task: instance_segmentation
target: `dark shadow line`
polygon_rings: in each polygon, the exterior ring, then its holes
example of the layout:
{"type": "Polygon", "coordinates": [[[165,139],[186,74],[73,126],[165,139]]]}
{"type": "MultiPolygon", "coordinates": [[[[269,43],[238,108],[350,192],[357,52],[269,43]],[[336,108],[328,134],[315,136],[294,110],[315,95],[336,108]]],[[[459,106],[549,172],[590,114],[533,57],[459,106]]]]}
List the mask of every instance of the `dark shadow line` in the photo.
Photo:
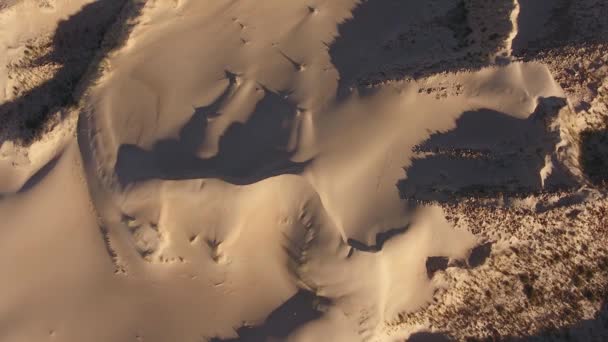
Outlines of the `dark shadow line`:
{"type": "MultiPolygon", "coordinates": [[[[354,249],[364,252],[375,253],[381,251],[385,243],[392,238],[398,235],[405,233],[409,227],[409,226],[398,228],[393,228],[376,234],[376,243],[373,245],[368,245],[362,242],[352,238],[347,238],[347,244],[354,249]]],[[[352,250],[348,254],[352,254],[352,250]]]]}
{"type": "MultiPolygon", "coordinates": [[[[245,123],[235,122],[231,124],[220,138],[218,151],[215,156],[206,159],[198,157],[197,153],[203,143],[209,117],[217,115],[221,108],[239,88],[232,80],[230,85],[217,99],[207,106],[195,108],[194,114],[181,130],[178,138],[162,140],[156,143],[151,150],[145,150],[135,145],[125,144],[120,146],[116,163],[114,168],[120,184],[124,187],[130,184],[151,179],[180,180],[204,178],[217,178],[233,184],[242,185],[254,183],[267,178],[285,174],[300,174],[313,159],[302,162],[294,162],[290,159],[294,153],[285,149],[292,133],[291,127],[298,109],[287,99],[288,94],[275,92],[263,87],[265,95],[258,103],[245,123]]],[[[228,80],[232,77],[230,72],[226,72],[228,80]]]]}
{"type": "Polygon", "coordinates": [[[59,153],[55,157],[48,162],[41,168],[32,176],[28,179],[18,191],[18,193],[23,193],[29,191],[42,181],[55,167],[58,161],[62,155],[63,151],[59,153]]]}
{"type": "Polygon", "coordinates": [[[320,304],[325,305],[329,305],[329,299],[317,296],[313,293],[305,290],[301,290],[276,309],[268,316],[263,324],[256,326],[245,326],[241,327],[236,330],[238,337],[228,339],[212,338],[209,342],[258,342],[267,341],[268,337],[280,338],[284,339],[299,327],[309,322],[320,318],[323,313],[315,308],[320,304]]]}

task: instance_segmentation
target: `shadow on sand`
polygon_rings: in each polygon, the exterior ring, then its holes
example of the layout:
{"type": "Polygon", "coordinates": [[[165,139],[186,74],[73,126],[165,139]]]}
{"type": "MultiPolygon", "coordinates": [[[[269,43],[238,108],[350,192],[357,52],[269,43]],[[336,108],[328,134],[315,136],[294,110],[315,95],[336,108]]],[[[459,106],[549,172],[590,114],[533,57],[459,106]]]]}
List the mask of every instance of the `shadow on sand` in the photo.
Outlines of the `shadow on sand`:
{"type": "Polygon", "coordinates": [[[220,339],[216,338],[209,340],[212,342],[260,342],[267,341],[272,337],[281,341],[296,329],[304,324],[317,319],[321,317],[322,313],[315,309],[316,301],[327,301],[326,299],[317,297],[311,292],[301,290],[270,314],[262,325],[251,327],[242,327],[236,330],[239,337],[231,339],[220,339]]]}
{"type": "MultiPolygon", "coordinates": [[[[368,86],[381,83],[387,80],[397,80],[407,78],[418,78],[439,72],[478,69],[490,64],[487,56],[496,51],[501,43],[498,34],[495,38],[487,28],[477,28],[480,34],[476,41],[472,34],[476,25],[472,17],[479,15],[470,11],[473,5],[466,1],[440,0],[431,2],[383,0],[362,1],[352,12],[352,18],[339,25],[338,36],[329,50],[332,62],[340,74],[338,90],[338,99],[344,99],[352,88],[364,89],[368,86]],[[483,47],[478,46],[479,40],[483,41],[483,47]]],[[[508,21],[508,18],[497,18],[497,20],[508,21]]]]}
{"type": "MultiPolygon", "coordinates": [[[[89,68],[94,68],[100,59],[99,53],[105,43],[104,37],[109,29],[119,16],[121,10],[129,0],[106,0],[93,2],[84,6],[79,12],[60,22],[54,34],[48,54],[40,56],[24,67],[32,68],[45,65],[60,65],[59,69],[52,78],[32,89],[5,103],[0,104],[0,122],[16,122],[17,130],[8,132],[7,140],[14,140],[27,144],[40,135],[45,124],[49,119],[52,112],[66,106],[76,103],[81,95],[81,91],[77,86],[89,68]]],[[[108,43],[113,45],[121,43],[119,39],[108,43]]],[[[31,53],[29,49],[25,53],[31,53]]]]}
{"type": "MultiPolygon", "coordinates": [[[[281,174],[301,172],[308,162],[296,163],[290,160],[292,153],[287,148],[291,133],[291,127],[297,111],[296,107],[281,95],[266,89],[264,98],[259,102],[246,123],[234,122],[220,138],[218,154],[208,159],[198,158],[197,152],[204,140],[204,133],[210,118],[215,116],[231,91],[230,86],[221,96],[208,106],[197,108],[193,116],[182,129],[178,139],[170,139],[159,141],[149,152],[135,145],[123,145],[119,148],[115,171],[121,184],[125,186],[131,183],[153,179],[166,179],[173,180],[203,178],[218,178],[233,184],[250,184],[266,178],[281,174]]],[[[226,76],[230,79],[231,73],[226,76]]]]}
{"type": "Polygon", "coordinates": [[[601,2],[569,0],[548,0],[541,2],[530,0],[520,0],[519,4],[520,8],[518,19],[518,34],[513,41],[513,52],[515,56],[522,57],[526,59],[533,59],[538,53],[570,46],[581,47],[585,45],[608,42],[608,6],[601,2]]]}
{"type": "MultiPolygon", "coordinates": [[[[361,2],[352,12],[352,18],[339,25],[337,38],[330,47],[331,60],[339,73],[338,99],[344,99],[353,88],[361,89],[387,81],[408,78],[419,78],[440,72],[480,69],[493,63],[488,56],[498,52],[510,35],[511,23],[509,1],[465,0],[440,0],[423,2],[410,0],[372,0],[361,2]],[[495,11],[483,10],[488,6],[495,6],[495,11]]],[[[517,23],[517,33],[512,43],[514,57],[532,60],[540,54],[567,46],[577,46],[608,42],[608,7],[601,1],[551,0],[543,1],[519,0],[520,8],[517,23]]]]}
{"type": "MultiPolygon", "coordinates": [[[[466,342],[496,342],[500,341],[509,342],[556,342],[587,341],[605,341],[608,337],[608,305],[604,302],[601,308],[594,318],[581,321],[573,325],[557,329],[546,329],[534,335],[521,337],[503,336],[494,336],[483,339],[477,338],[467,338],[466,342]]],[[[437,332],[434,333],[424,332],[413,334],[406,342],[455,342],[456,340],[451,338],[448,334],[437,332]]]]}
{"type": "Polygon", "coordinates": [[[560,98],[540,99],[537,109],[527,119],[521,119],[488,109],[464,113],[456,122],[456,129],[447,132],[434,134],[426,141],[416,147],[414,151],[421,154],[406,171],[407,178],[400,180],[397,185],[402,198],[419,202],[445,202],[454,201],[461,197],[480,196],[494,196],[501,193],[527,194],[554,189],[575,186],[575,182],[567,172],[556,167],[543,188],[540,171],[545,164],[545,155],[551,155],[560,138],[559,133],[547,131],[547,119],[554,118],[562,107],[567,104],[560,98]]]}
{"type": "Polygon", "coordinates": [[[547,131],[547,120],[556,116],[558,112],[566,103],[562,98],[547,98],[540,100],[535,112],[525,119],[516,118],[502,113],[487,109],[464,113],[456,122],[456,128],[450,131],[433,134],[429,139],[414,149],[420,154],[406,170],[407,178],[400,180],[397,185],[402,198],[419,202],[445,202],[452,201],[460,197],[481,196],[494,196],[501,193],[513,193],[524,194],[575,186],[576,184],[567,171],[555,166],[543,189],[540,172],[545,164],[545,155],[551,155],[560,138],[559,133],[547,131]]]}
{"type": "Polygon", "coordinates": [[[582,132],[580,137],[581,151],[580,150],[581,160],[581,166],[583,171],[594,185],[600,187],[604,188],[608,187],[608,130],[589,130],[582,132]]]}

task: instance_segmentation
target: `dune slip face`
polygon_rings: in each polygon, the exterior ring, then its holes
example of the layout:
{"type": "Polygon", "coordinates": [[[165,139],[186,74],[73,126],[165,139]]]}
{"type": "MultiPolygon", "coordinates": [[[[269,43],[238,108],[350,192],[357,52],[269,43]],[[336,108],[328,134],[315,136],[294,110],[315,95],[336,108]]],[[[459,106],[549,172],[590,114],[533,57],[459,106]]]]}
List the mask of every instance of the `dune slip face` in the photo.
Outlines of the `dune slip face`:
{"type": "Polygon", "coordinates": [[[600,339],[608,275],[605,226],[605,152],[606,62],[601,53],[603,22],[579,19],[599,4],[592,1],[553,1],[545,7],[526,1],[446,1],[342,0],[320,1],[186,0],[62,1],[20,0],[0,5],[0,115],[5,119],[0,136],[0,244],[6,279],[0,287],[0,341],[417,341],[526,338],[553,332],[600,339]],[[556,49],[567,50],[587,41],[590,57],[570,72],[572,53],[546,57],[556,49]],[[569,20],[568,36],[556,41],[559,20],[569,20]],[[597,80],[584,87],[575,80],[584,74],[597,80]],[[34,24],[18,21],[24,13],[40,19],[34,24]],[[541,30],[532,18],[551,23],[541,30]]]}

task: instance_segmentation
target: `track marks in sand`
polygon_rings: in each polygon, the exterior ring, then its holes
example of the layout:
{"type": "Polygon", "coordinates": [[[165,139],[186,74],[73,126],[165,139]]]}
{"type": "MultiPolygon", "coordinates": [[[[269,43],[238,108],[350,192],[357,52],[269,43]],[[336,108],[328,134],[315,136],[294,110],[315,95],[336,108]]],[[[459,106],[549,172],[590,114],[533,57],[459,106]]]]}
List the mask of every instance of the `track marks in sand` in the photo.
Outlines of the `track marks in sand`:
{"type": "Polygon", "coordinates": [[[140,222],[134,218],[127,215],[123,214],[122,222],[128,229],[132,236],[135,247],[138,252],[144,259],[149,260],[151,256],[158,251],[162,241],[162,235],[158,229],[158,225],[153,223],[146,223],[140,222]]]}
{"type": "Polygon", "coordinates": [[[211,258],[213,261],[219,264],[225,264],[229,261],[223,250],[223,246],[221,241],[214,239],[209,238],[205,240],[205,242],[209,249],[211,258]]]}
{"type": "Polygon", "coordinates": [[[288,257],[288,266],[289,270],[300,283],[300,286],[312,291],[316,290],[317,286],[313,280],[306,276],[306,271],[309,263],[314,256],[315,251],[313,251],[314,244],[319,242],[320,229],[324,229],[316,216],[315,209],[311,200],[307,200],[301,207],[296,217],[292,218],[284,218],[282,221],[283,248],[288,257]]]}
{"type": "Polygon", "coordinates": [[[99,228],[104,244],[106,251],[112,262],[114,269],[114,273],[120,275],[126,275],[127,271],[126,267],[122,263],[120,257],[112,245],[112,241],[107,227],[100,224],[99,228]]]}
{"type": "MultiPolygon", "coordinates": [[[[167,235],[171,233],[160,228],[158,223],[149,222],[145,219],[140,220],[129,215],[123,214],[121,220],[122,226],[128,230],[132,245],[139,255],[145,262],[153,264],[173,264],[186,262],[186,259],[178,253],[171,253],[170,248],[171,244],[167,235]]],[[[212,251],[216,250],[218,246],[208,242],[209,246],[212,251]]],[[[190,244],[194,245],[196,238],[192,238],[188,240],[190,244]]]]}

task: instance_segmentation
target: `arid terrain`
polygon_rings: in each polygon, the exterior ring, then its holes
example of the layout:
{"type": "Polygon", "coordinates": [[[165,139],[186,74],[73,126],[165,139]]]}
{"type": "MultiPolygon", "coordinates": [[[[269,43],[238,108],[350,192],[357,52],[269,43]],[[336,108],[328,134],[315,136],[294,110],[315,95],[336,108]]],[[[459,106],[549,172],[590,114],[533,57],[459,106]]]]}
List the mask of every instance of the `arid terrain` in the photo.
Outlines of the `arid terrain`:
{"type": "Polygon", "coordinates": [[[601,0],[0,0],[0,265],[4,271],[0,287],[0,341],[135,342],[280,341],[608,341],[608,3],[601,0]]]}

